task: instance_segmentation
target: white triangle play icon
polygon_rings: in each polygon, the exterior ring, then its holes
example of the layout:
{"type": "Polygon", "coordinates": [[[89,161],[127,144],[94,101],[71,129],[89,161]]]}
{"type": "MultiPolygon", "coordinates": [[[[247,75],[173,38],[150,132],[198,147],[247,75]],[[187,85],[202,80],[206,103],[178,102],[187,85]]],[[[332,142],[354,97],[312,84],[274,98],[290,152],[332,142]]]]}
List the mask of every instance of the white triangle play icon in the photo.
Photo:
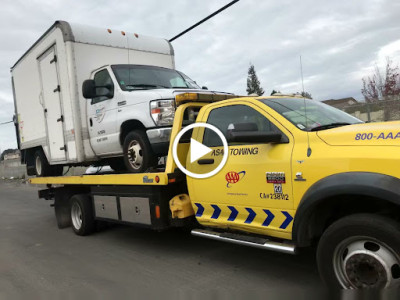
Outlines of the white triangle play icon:
{"type": "Polygon", "coordinates": [[[191,163],[192,163],[205,155],[211,152],[213,150],[208,147],[197,141],[191,138],[190,147],[190,157],[191,163]]]}

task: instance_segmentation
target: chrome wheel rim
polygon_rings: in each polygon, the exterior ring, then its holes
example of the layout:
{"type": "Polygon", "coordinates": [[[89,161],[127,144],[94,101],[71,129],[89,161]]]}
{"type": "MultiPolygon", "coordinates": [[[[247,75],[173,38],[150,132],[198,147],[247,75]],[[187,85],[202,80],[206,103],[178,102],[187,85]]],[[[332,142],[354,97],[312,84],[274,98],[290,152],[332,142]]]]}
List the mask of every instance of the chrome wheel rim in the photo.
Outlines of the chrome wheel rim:
{"type": "Polygon", "coordinates": [[[37,156],[35,160],[35,164],[36,172],[37,175],[42,175],[42,164],[41,160],[39,156],[37,156]]]}
{"type": "Polygon", "coordinates": [[[78,203],[74,202],[71,208],[71,217],[73,225],[76,230],[80,230],[82,226],[82,212],[81,208],[78,203]]]}
{"type": "Polygon", "coordinates": [[[345,240],[335,248],[333,260],[334,270],[337,278],[341,286],[346,289],[381,288],[400,284],[400,259],[398,255],[395,251],[382,242],[372,238],[366,237],[353,237],[345,240]]]}
{"type": "Polygon", "coordinates": [[[129,162],[132,167],[132,168],[136,169],[136,170],[141,168],[143,163],[143,153],[142,148],[139,143],[138,141],[134,140],[130,142],[128,148],[128,158],[129,162]]]}

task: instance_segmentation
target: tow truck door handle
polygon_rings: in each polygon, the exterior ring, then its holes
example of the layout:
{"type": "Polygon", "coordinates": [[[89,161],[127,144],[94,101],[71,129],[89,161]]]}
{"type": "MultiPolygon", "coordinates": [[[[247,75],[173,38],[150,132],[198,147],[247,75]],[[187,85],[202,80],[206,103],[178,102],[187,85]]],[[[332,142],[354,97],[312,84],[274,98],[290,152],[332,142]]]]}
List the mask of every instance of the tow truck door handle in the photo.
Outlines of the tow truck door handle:
{"type": "Polygon", "coordinates": [[[197,161],[199,165],[214,164],[214,159],[201,159],[197,161]]]}

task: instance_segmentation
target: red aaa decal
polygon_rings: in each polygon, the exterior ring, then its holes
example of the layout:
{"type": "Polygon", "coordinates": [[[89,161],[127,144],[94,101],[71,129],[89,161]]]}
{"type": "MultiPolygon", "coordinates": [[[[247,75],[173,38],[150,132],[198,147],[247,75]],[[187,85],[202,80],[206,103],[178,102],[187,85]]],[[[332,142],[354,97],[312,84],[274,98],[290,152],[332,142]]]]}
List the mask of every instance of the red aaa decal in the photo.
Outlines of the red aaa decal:
{"type": "Polygon", "coordinates": [[[233,171],[229,172],[225,175],[225,178],[227,182],[227,186],[228,188],[231,187],[231,184],[234,184],[241,180],[245,175],[247,173],[244,171],[242,171],[238,173],[233,171]]]}

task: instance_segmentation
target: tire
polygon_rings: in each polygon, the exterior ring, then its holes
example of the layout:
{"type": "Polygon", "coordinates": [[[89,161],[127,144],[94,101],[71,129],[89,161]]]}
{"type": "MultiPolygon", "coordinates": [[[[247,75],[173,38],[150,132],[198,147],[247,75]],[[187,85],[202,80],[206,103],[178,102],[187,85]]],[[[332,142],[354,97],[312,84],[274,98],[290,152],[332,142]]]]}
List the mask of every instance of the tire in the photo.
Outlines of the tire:
{"type": "Polygon", "coordinates": [[[116,158],[114,159],[110,159],[109,161],[109,165],[114,171],[119,172],[126,172],[127,169],[126,168],[125,163],[123,158],[116,158]]]}
{"type": "Polygon", "coordinates": [[[94,213],[92,199],[85,195],[75,195],[71,197],[70,205],[71,203],[71,222],[73,231],[78,235],[83,236],[91,234],[95,230],[96,226],[94,218],[94,213]]]}
{"type": "Polygon", "coordinates": [[[125,138],[123,146],[124,160],[125,165],[126,169],[129,173],[142,173],[151,168],[157,166],[157,157],[152,150],[150,143],[145,132],[141,130],[134,130],[127,134],[125,138]]]}
{"type": "Polygon", "coordinates": [[[393,220],[379,215],[369,214],[356,214],[342,218],[331,225],[323,234],[318,246],[317,253],[317,262],[320,275],[327,286],[339,289],[376,289],[384,287],[400,286],[400,225],[393,220]]]}
{"type": "Polygon", "coordinates": [[[33,162],[34,164],[34,171],[37,177],[54,176],[61,176],[63,173],[63,167],[62,165],[58,165],[50,166],[48,162],[46,157],[44,154],[43,150],[39,149],[34,154],[34,158],[33,162]]]}

